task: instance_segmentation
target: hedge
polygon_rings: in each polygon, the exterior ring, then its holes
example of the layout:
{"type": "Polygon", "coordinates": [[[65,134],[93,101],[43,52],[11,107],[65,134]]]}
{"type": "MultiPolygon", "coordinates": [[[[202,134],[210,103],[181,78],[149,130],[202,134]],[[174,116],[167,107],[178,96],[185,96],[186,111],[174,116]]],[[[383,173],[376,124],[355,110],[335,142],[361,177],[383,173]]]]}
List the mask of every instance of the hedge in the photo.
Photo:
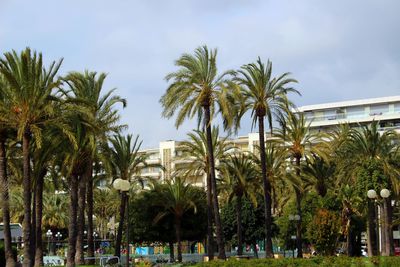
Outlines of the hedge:
{"type": "Polygon", "coordinates": [[[226,261],[217,260],[209,262],[200,263],[195,266],[202,267],[259,267],[263,266],[274,267],[360,267],[400,267],[400,257],[392,257],[352,258],[342,256],[344,257],[317,257],[309,259],[294,259],[290,258],[286,259],[257,259],[247,260],[243,259],[239,260],[235,259],[230,259],[226,261]]]}

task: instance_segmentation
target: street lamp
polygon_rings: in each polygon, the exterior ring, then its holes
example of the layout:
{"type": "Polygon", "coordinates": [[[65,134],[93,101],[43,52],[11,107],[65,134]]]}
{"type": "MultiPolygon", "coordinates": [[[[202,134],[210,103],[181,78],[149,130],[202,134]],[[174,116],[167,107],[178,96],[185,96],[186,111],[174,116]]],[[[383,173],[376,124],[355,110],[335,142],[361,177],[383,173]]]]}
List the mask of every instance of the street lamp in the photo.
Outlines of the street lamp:
{"type": "MultiPolygon", "coordinates": [[[[289,216],[289,221],[291,221],[296,222],[300,220],[300,215],[296,214],[295,215],[291,214],[289,216]]],[[[291,238],[291,239],[296,241],[296,245],[297,243],[297,233],[296,235],[292,235],[291,238]]],[[[294,257],[294,248],[293,246],[292,255],[293,253],[293,259],[294,257]]]]}
{"type": "Polygon", "coordinates": [[[57,248],[58,247],[60,246],[59,242],[62,236],[63,235],[59,232],[57,232],[55,236],[57,239],[57,243],[56,250],[57,248]]]}
{"type": "Polygon", "coordinates": [[[94,240],[93,245],[93,250],[95,254],[96,248],[96,239],[98,236],[99,235],[95,232],[93,232],[93,236],[94,240]]]}
{"type": "Polygon", "coordinates": [[[46,235],[48,239],[48,252],[50,256],[50,239],[53,235],[52,231],[49,229],[46,233],[46,235]]]}
{"type": "MultiPolygon", "coordinates": [[[[127,206],[126,210],[127,216],[127,223],[126,234],[127,240],[126,259],[126,266],[129,267],[129,195],[127,192],[129,191],[130,187],[130,183],[128,180],[124,180],[119,178],[114,181],[113,186],[115,189],[126,193],[127,197],[127,206]]],[[[124,222],[119,222],[122,223],[124,222]]]]}
{"type": "Polygon", "coordinates": [[[379,239],[379,220],[378,215],[380,214],[382,218],[382,228],[380,242],[381,253],[388,256],[393,253],[391,253],[392,242],[391,223],[392,218],[389,215],[388,208],[388,204],[391,205],[391,204],[388,200],[390,196],[390,191],[385,188],[380,191],[380,196],[384,207],[381,207],[378,199],[379,197],[376,191],[372,189],[368,190],[367,194],[368,198],[376,200],[377,206],[381,210],[378,210],[376,218],[377,229],[376,232],[377,239],[379,239]]]}

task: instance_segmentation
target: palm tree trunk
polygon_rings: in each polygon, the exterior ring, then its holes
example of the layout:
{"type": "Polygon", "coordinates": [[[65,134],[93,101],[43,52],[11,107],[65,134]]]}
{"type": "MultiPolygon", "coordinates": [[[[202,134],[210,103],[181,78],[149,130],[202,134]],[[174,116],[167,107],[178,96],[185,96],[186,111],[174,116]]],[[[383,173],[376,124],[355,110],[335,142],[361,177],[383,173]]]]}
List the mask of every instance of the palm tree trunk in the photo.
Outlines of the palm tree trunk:
{"type": "Polygon", "coordinates": [[[242,225],[242,217],[241,219],[242,211],[242,196],[240,195],[237,196],[236,211],[237,230],[238,242],[238,246],[237,255],[239,255],[239,256],[243,254],[243,244],[242,225]]]}
{"type": "Polygon", "coordinates": [[[23,238],[24,248],[23,252],[24,260],[23,265],[27,267],[32,266],[33,262],[31,261],[32,257],[31,248],[30,244],[32,231],[31,226],[31,196],[32,198],[31,189],[30,162],[30,153],[29,149],[30,145],[30,140],[31,138],[30,133],[27,129],[23,136],[22,144],[23,156],[23,186],[24,194],[23,192],[24,209],[23,232],[23,238]]]}
{"type": "Polygon", "coordinates": [[[120,213],[120,221],[118,226],[118,230],[116,239],[115,250],[115,256],[120,257],[121,253],[120,255],[122,237],[124,221],[125,217],[125,209],[127,198],[127,196],[125,192],[121,192],[121,197],[120,210],[119,215],[120,213]]]}
{"type": "Polygon", "coordinates": [[[84,242],[85,220],[86,186],[86,175],[84,174],[80,176],[80,177],[78,185],[78,203],[77,226],[77,235],[76,244],[75,263],[80,265],[84,264],[84,255],[83,250],[84,242]]]}
{"type": "MultiPolygon", "coordinates": [[[[303,257],[302,248],[302,243],[303,245],[302,238],[302,213],[301,204],[302,194],[298,188],[295,188],[296,198],[296,203],[297,213],[299,216],[299,220],[297,220],[296,231],[296,243],[298,252],[297,253],[297,258],[301,258],[303,257]]],[[[300,178],[300,162],[301,158],[298,156],[296,156],[296,163],[297,167],[296,172],[297,177],[300,178]]]]}
{"type": "MultiPolygon", "coordinates": [[[[94,162],[90,161],[88,173],[87,188],[87,216],[88,220],[87,231],[88,256],[89,257],[94,257],[94,253],[93,246],[94,242],[93,237],[94,226],[93,225],[93,209],[94,205],[93,200],[93,179],[92,175],[93,171],[93,163],[94,162]]],[[[88,262],[90,264],[94,264],[93,260],[88,262]]]]}
{"type": "Polygon", "coordinates": [[[209,162],[210,174],[211,185],[213,201],[213,208],[215,219],[216,230],[218,249],[219,250],[218,257],[220,259],[226,259],[224,238],[222,230],[222,226],[220,216],[217,188],[216,182],[215,171],[215,161],[213,151],[212,136],[211,131],[211,127],[210,106],[204,106],[205,116],[205,123],[207,142],[207,149],[209,162]]]}
{"type": "Polygon", "coordinates": [[[171,264],[173,262],[175,262],[174,255],[174,242],[172,241],[169,242],[170,256],[170,260],[171,264]]]}
{"type": "Polygon", "coordinates": [[[267,176],[266,163],[265,145],[265,141],[264,136],[265,136],[264,123],[264,116],[258,116],[259,126],[259,130],[260,152],[260,156],[262,175],[264,192],[265,212],[265,232],[266,236],[265,249],[266,254],[265,255],[266,258],[270,258],[273,257],[272,238],[272,231],[271,227],[272,223],[271,204],[271,185],[269,180],[267,176]]]}
{"type": "Polygon", "coordinates": [[[46,168],[43,168],[40,173],[37,181],[36,182],[35,202],[36,218],[35,228],[36,242],[35,257],[35,261],[34,265],[38,267],[43,266],[43,250],[42,229],[42,225],[43,203],[43,194],[44,178],[47,172],[46,168]]]}
{"type": "Polygon", "coordinates": [[[181,219],[179,217],[175,216],[175,224],[176,238],[177,242],[178,262],[182,262],[182,256],[181,239],[181,219]]]}
{"type": "Polygon", "coordinates": [[[37,188],[37,184],[35,180],[33,187],[33,195],[31,203],[32,203],[31,225],[31,233],[30,246],[31,264],[33,265],[35,261],[36,241],[36,200],[37,188]]]}
{"type": "Polygon", "coordinates": [[[4,236],[4,246],[5,250],[6,266],[14,267],[16,264],[13,254],[12,247],[11,237],[10,222],[10,214],[9,191],[8,181],[7,168],[6,151],[5,140],[3,136],[0,142],[0,200],[2,204],[2,213],[4,229],[3,228],[4,236]]]}
{"type": "Polygon", "coordinates": [[[75,266],[75,261],[74,263],[75,258],[76,246],[76,238],[77,230],[76,226],[77,222],[77,216],[78,194],[78,177],[76,174],[72,174],[70,180],[70,207],[69,216],[68,239],[68,243],[67,266],[71,267],[75,266]]]}
{"type": "Polygon", "coordinates": [[[207,243],[207,254],[210,261],[213,260],[214,256],[213,239],[213,221],[212,216],[213,218],[212,199],[211,178],[208,171],[207,172],[207,188],[206,192],[207,196],[207,243]]]}

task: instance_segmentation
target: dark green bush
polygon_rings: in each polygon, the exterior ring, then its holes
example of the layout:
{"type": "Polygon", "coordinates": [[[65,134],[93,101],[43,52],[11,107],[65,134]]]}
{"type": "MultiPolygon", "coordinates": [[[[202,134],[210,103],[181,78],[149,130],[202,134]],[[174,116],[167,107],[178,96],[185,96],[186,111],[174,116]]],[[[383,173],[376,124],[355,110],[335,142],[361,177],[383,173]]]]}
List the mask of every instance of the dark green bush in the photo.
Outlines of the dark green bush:
{"type": "Polygon", "coordinates": [[[361,258],[337,257],[316,257],[309,259],[265,259],[243,260],[230,259],[227,261],[222,261],[218,260],[210,262],[197,264],[196,266],[203,267],[265,267],[263,266],[273,267],[341,267],[396,267],[400,266],[400,257],[383,257],[361,258]]]}

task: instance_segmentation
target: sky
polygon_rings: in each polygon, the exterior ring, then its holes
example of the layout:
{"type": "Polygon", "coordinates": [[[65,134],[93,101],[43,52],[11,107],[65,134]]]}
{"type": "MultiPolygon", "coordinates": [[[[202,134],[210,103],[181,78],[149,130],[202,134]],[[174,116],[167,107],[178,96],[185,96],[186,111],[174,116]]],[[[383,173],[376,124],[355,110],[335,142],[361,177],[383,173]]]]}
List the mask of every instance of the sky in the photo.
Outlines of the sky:
{"type": "MultiPolygon", "coordinates": [[[[400,1],[394,0],[301,0],[197,0],[112,0],[47,0],[24,1],[16,0],[0,0],[0,54],[14,49],[19,51],[28,46],[43,53],[46,62],[64,58],[60,74],[64,75],[70,71],[88,70],[108,73],[104,89],[118,88],[116,93],[127,100],[128,106],[121,111],[121,122],[129,126],[127,132],[140,135],[143,142],[143,148],[158,147],[158,142],[166,140],[182,140],[190,130],[196,128],[196,121],[187,121],[178,130],[174,126],[174,120],[162,118],[160,100],[168,85],[164,78],[169,72],[176,70],[174,62],[183,53],[190,53],[200,45],[218,49],[217,63],[219,71],[238,69],[241,65],[253,62],[259,57],[264,61],[271,60],[273,64],[273,75],[277,76],[285,72],[292,72],[291,76],[299,81],[296,87],[303,95],[290,97],[298,106],[364,98],[400,95],[400,1]]],[[[251,122],[248,117],[243,120],[239,135],[245,135],[251,131],[251,122]]]]}

